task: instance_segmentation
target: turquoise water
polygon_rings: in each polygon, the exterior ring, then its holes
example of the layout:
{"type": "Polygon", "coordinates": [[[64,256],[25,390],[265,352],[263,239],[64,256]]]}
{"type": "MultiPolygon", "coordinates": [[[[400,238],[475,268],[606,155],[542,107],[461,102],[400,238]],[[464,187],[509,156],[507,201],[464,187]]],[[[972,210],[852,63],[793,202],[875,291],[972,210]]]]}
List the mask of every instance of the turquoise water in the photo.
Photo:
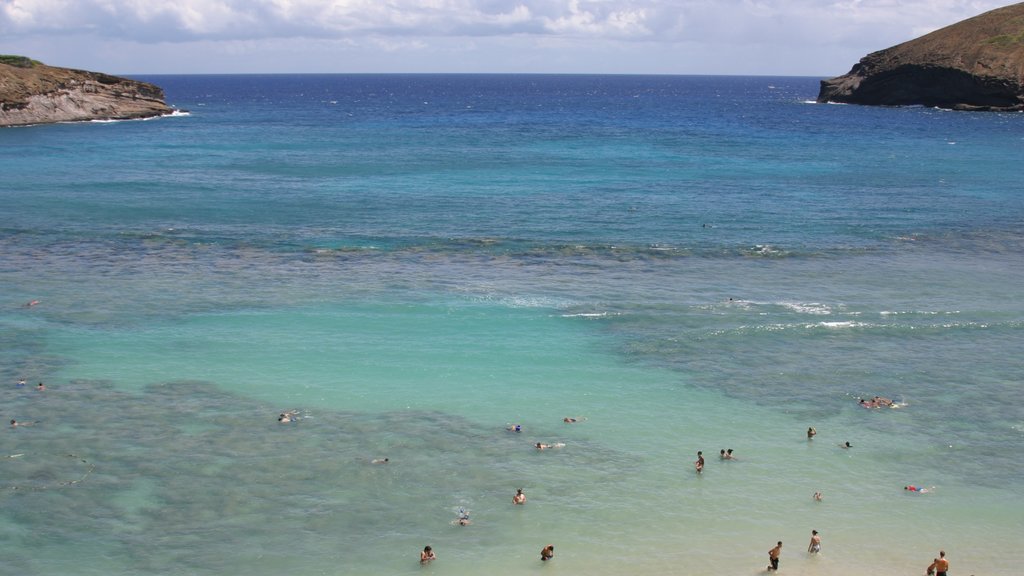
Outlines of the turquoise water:
{"type": "Polygon", "coordinates": [[[392,76],[153,76],[189,115],[143,122],[43,126],[0,131],[0,341],[1,415],[35,424],[2,433],[0,533],[13,573],[378,574],[501,572],[748,574],[764,569],[767,548],[783,539],[782,570],[792,574],[889,574],[922,569],[944,547],[957,573],[1014,574],[1021,561],[1024,415],[1021,405],[1024,186],[1018,181],[1024,146],[1021,115],[811,105],[818,81],[807,78],[392,76]],[[907,404],[899,410],[863,410],[856,398],[881,394],[907,404]],[[811,528],[825,537],[820,558],[804,553],[811,528]],[[421,568],[417,554],[430,543],[439,561],[421,568]],[[288,408],[300,411],[299,422],[280,426],[275,417],[288,408]],[[538,549],[555,543],[555,562],[541,564],[538,549]],[[460,507],[471,512],[471,526],[452,526],[460,507]],[[932,494],[906,494],[909,483],[937,487],[932,494]],[[516,487],[528,493],[526,507],[511,506],[516,487]],[[692,469],[698,449],[708,458],[701,476],[692,469]],[[717,459],[723,448],[736,449],[735,463],[717,459]],[[537,452],[534,442],[566,444],[537,452]]]}

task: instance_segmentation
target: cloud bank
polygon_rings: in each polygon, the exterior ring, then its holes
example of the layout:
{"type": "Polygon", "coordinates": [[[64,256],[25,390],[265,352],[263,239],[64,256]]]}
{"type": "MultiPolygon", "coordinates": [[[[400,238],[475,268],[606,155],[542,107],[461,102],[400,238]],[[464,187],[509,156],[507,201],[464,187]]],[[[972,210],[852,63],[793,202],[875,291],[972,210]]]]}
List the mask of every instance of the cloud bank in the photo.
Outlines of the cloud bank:
{"type": "Polygon", "coordinates": [[[720,52],[734,60],[755,62],[771,53],[777,61],[807,53],[812,62],[821,51],[857,50],[857,57],[1008,3],[995,1],[911,0],[327,0],[0,0],[0,50],[22,44],[72,51],[75,43],[92,42],[89,52],[104,46],[135,46],[152,57],[156,45],[174,45],[182,56],[204,50],[210,58],[242,52],[256,53],[271,48],[302,52],[301,44],[311,45],[311,59],[332,50],[372,58],[374,52],[410,54],[412,63],[433,63],[436,69],[457,67],[460,46],[466,59],[514,62],[514,52],[531,61],[563,61],[567,58],[596,58],[581,68],[595,68],[602,61],[614,63],[616,51],[646,61],[645,68],[670,68],[671,62],[652,62],[675,58],[684,68],[720,52]]]}

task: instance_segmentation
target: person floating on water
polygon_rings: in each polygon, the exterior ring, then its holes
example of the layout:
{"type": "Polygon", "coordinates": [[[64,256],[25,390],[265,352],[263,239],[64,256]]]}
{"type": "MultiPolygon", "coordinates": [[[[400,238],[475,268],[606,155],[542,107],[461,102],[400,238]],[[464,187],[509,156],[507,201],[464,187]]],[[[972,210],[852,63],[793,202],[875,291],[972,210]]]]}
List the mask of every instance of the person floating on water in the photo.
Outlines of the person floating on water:
{"type": "Polygon", "coordinates": [[[290,423],[295,422],[299,420],[299,414],[298,410],[290,410],[280,414],[278,418],[278,423],[290,423]]]}
{"type": "Polygon", "coordinates": [[[924,493],[928,493],[934,491],[935,487],[933,486],[930,488],[919,487],[914,485],[908,485],[904,487],[904,490],[909,492],[924,493]]]}
{"type": "Polygon", "coordinates": [[[538,442],[534,445],[537,450],[544,450],[554,448],[561,448],[566,445],[563,443],[546,444],[544,443],[538,442]]]}

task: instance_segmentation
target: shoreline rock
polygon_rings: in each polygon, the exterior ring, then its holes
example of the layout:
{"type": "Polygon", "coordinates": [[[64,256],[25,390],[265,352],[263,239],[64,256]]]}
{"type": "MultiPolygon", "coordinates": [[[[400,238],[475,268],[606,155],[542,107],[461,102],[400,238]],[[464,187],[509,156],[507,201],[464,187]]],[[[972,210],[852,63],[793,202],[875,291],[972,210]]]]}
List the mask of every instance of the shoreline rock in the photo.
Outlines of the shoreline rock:
{"type": "Polygon", "coordinates": [[[817,101],[884,106],[919,105],[957,110],[994,111],[1024,111],[1024,2],[987,12],[901,44],[865,56],[845,75],[822,81],[817,101]]]}
{"type": "Polygon", "coordinates": [[[5,127],[80,121],[143,119],[171,114],[176,110],[166,104],[163,90],[152,84],[96,72],[53,67],[19,56],[0,56],[0,127],[5,127]]]}

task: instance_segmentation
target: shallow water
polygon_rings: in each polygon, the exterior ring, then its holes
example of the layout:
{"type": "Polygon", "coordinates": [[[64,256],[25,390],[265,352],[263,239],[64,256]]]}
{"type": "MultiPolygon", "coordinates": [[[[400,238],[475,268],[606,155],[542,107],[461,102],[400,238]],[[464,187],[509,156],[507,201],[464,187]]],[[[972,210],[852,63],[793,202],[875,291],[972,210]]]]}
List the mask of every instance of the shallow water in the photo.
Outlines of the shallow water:
{"type": "Polygon", "coordinates": [[[808,105],[815,79],[624,77],[156,77],[192,116],[131,123],[48,126],[0,131],[0,198],[11,217],[0,233],[0,373],[3,417],[36,423],[0,434],[3,487],[0,531],[13,573],[392,574],[562,571],[576,573],[754,573],[764,568],[768,547],[783,539],[783,571],[793,574],[889,574],[921,569],[944,547],[957,573],[1014,574],[1021,557],[1024,417],[1020,403],[1022,201],[1020,116],[808,105]],[[899,410],[863,410],[855,399],[880,394],[907,404],[899,410]],[[804,553],[811,528],[825,537],[820,558],[804,553]],[[301,411],[299,422],[280,426],[275,416],[287,408],[301,411]],[[536,557],[547,542],[556,544],[556,561],[542,565],[536,557]],[[440,556],[430,567],[415,561],[426,543],[440,556]],[[470,511],[472,526],[451,525],[460,507],[470,511]],[[933,494],[907,494],[909,483],[937,487],[933,494]],[[701,476],[692,469],[697,449],[708,459],[701,476]],[[520,486],[530,499],[522,508],[509,502],[520,486]],[[735,448],[736,462],[718,461],[723,448],[735,448]],[[566,444],[539,453],[535,441],[566,444]]]}

